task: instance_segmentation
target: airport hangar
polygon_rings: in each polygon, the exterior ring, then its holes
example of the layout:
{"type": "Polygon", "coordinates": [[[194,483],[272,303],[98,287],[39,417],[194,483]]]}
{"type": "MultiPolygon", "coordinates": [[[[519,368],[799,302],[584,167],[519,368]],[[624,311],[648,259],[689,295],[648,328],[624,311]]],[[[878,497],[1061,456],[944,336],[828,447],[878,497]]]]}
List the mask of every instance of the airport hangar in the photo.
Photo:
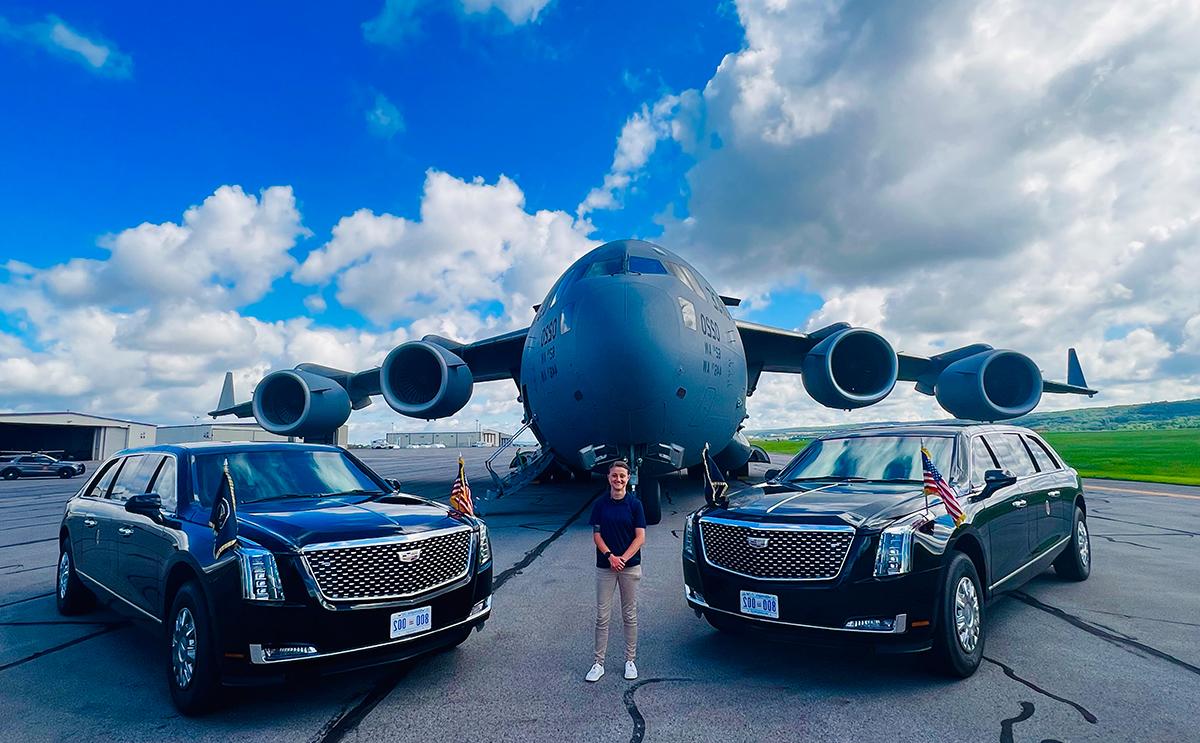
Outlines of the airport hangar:
{"type": "MultiPolygon", "coordinates": [[[[197,423],[188,425],[166,426],[76,412],[0,413],[0,452],[45,452],[61,458],[79,461],[103,460],[125,448],[194,441],[286,441],[290,439],[266,432],[255,423],[197,423]]],[[[336,443],[344,446],[348,439],[348,426],[342,426],[337,430],[336,443]]]]}
{"type": "Polygon", "coordinates": [[[426,446],[441,444],[449,448],[462,448],[476,446],[496,448],[508,443],[513,437],[509,434],[487,428],[474,431],[462,432],[447,431],[443,432],[390,432],[385,435],[386,444],[403,447],[412,446],[426,446]]]}

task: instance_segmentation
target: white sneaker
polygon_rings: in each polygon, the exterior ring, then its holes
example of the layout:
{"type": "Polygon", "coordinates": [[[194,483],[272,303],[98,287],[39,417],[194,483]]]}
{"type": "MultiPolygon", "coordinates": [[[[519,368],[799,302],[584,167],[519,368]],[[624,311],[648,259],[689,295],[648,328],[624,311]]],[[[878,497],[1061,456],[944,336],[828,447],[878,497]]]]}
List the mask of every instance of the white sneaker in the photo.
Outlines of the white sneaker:
{"type": "Polygon", "coordinates": [[[597,682],[605,673],[605,669],[601,664],[595,663],[588,672],[585,677],[585,680],[589,682],[597,682]]]}
{"type": "Polygon", "coordinates": [[[627,680],[634,680],[638,678],[638,671],[634,661],[625,661],[624,678],[627,680]]]}

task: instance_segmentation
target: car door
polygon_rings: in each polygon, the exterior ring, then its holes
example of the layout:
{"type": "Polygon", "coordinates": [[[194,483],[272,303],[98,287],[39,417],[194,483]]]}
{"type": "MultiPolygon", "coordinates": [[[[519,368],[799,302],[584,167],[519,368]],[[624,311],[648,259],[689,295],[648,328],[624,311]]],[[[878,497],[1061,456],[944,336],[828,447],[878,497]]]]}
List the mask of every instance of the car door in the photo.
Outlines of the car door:
{"type": "Polygon", "coordinates": [[[1015,567],[1012,540],[1016,536],[1018,520],[1024,529],[1024,513],[1015,511],[1007,501],[1015,487],[1000,488],[981,500],[976,500],[985,487],[984,475],[989,470],[1004,469],[982,436],[974,436],[970,443],[971,466],[970,471],[970,486],[972,495],[968,496],[970,503],[979,503],[972,516],[973,525],[985,536],[988,543],[989,558],[988,563],[992,581],[1001,578],[1015,567]]]}
{"type": "Polygon", "coordinates": [[[129,514],[127,525],[133,532],[121,543],[117,561],[122,574],[122,589],[128,591],[127,598],[138,608],[153,616],[159,616],[162,610],[162,598],[163,576],[168,560],[179,548],[178,522],[174,517],[177,510],[176,489],[178,468],[174,455],[147,455],[145,468],[149,475],[145,491],[158,494],[162,502],[163,520],[157,521],[141,514],[129,514]]]}
{"type": "Polygon", "coordinates": [[[1029,560],[1032,548],[1029,532],[1029,499],[1027,490],[1030,476],[1036,473],[1032,460],[1022,446],[1009,435],[994,432],[985,434],[983,438],[1002,469],[1008,471],[1018,479],[1015,483],[996,492],[989,499],[989,509],[996,509],[996,514],[988,534],[993,563],[993,584],[1006,578],[1029,560]]]}
{"type": "Polygon", "coordinates": [[[107,494],[124,460],[119,458],[105,463],[88,487],[72,505],[67,518],[67,524],[76,570],[93,579],[99,581],[102,574],[109,571],[102,556],[100,539],[102,531],[99,514],[104,510],[107,494]]]}
{"type": "Polygon", "coordinates": [[[109,494],[108,501],[114,525],[110,532],[112,536],[113,569],[107,586],[127,602],[136,605],[127,575],[128,553],[132,547],[137,523],[147,518],[125,510],[125,503],[131,496],[145,493],[161,461],[162,454],[139,454],[130,456],[117,477],[109,494]]]}
{"type": "Polygon", "coordinates": [[[1051,473],[1048,494],[1051,519],[1047,526],[1048,532],[1042,536],[1043,541],[1048,541],[1050,546],[1070,534],[1073,523],[1074,500],[1079,491],[1079,483],[1074,473],[1067,468],[1049,445],[1036,434],[1025,434],[1030,448],[1040,465],[1043,460],[1049,463],[1051,473]]]}
{"type": "Polygon", "coordinates": [[[1051,547],[1059,538],[1059,517],[1055,510],[1055,505],[1061,494],[1061,489],[1056,487],[1058,481],[1055,464],[1026,435],[1010,434],[1018,437],[1021,443],[1033,461],[1038,473],[1032,477],[1029,492],[1029,510],[1031,546],[1034,554],[1040,554],[1051,547]]]}

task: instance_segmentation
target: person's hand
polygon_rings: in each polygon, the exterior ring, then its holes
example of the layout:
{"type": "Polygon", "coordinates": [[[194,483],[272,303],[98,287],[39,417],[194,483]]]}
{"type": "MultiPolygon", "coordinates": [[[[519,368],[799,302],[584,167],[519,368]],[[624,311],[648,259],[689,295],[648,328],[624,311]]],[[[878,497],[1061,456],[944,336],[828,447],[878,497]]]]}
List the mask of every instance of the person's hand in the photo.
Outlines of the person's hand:
{"type": "Polygon", "coordinates": [[[621,557],[615,554],[609,555],[609,559],[610,568],[615,571],[620,571],[624,569],[625,565],[625,560],[621,557]]]}

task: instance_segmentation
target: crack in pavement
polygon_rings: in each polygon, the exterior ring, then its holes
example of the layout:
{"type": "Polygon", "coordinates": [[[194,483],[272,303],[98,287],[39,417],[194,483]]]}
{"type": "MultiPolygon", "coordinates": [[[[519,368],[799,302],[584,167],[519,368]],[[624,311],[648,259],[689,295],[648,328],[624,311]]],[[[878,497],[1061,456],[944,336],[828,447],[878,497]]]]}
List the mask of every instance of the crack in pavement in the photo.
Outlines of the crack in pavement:
{"type": "Polygon", "coordinates": [[[96,632],[89,633],[64,643],[34,653],[26,657],[0,666],[0,672],[16,667],[39,658],[81,643],[107,633],[129,626],[129,622],[117,622],[104,627],[96,632]]]}
{"type": "Polygon", "coordinates": [[[1200,535],[1200,533],[1196,532],[1157,525],[1125,520],[1112,517],[1104,516],[1093,513],[1088,515],[1088,519],[1097,519],[1139,526],[1145,528],[1157,529],[1168,532],[1195,537],[1200,535]]]}
{"type": "Polygon", "coordinates": [[[1034,713],[1035,707],[1032,703],[1023,701],[1019,703],[1021,711],[1017,716],[1001,720],[1001,730],[1000,739],[1001,743],[1013,743],[1014,740],[1013,729],[1014,724],[1029,719],[1034,713]]]}
{"type": "Polygon", "coordinates": [[[1077,710],[1086,721],[1095,725],[1099,718],[1081,705],[1073,701],[1057,695],[1042,688],[1030,681],[1018,675],[1011,667],[1004,663],[988,656],[984,656],[983,660],[993,664],[1001,668],[1005,675],[1042,695],[1068,705],[1077,710]]]}
{"type": "MultiPolygon", "coordinates": [[[[351,708],[344,707],[319,730],[309,743],[337,743],[356,728],[394,689],[410,670],[407,664],[398,670],[383,677],[369,689],[363,699],[351,708]]],[[[607,484],[590,498],[565,522],[553,533],[534,547],[518,562],[495,577],[492,584],[493,595],[509,580],[533,563],[549,546],[563,535],[588,509],[599,495],[607,491],[607,484]]]]}
{"type": "Polygon", "coordinates": [[[630,743],[641,743],[644,738],[646,725],[645,720],[638,708],[634,699],[635,692],[641,687],[649,684],[673,681],[688,682],[694,679],[678,677],[662,677],[646,679],[637,682],[628,687],[623,694],[624,705],[634,724],[633,732],[630,739],[630,743]]]}
{"type": "Polygon", "coordinates": [[[5,603],[0,604],[0,608],[2,608],[30,601],[49,596],[53,596],[55,592],[50,591],[5,603]]]}
{"type": "Polygon", "coordinates": [[[1135,542],[1123,540],[1119,540],[1107,535],[1096,535],[1111,543],[1125,544],[1147,549],[1156,550],[1161,550],[1161,548],[1147,545],[1140,544],[1135,542]]]}
{"type": "Polygon", "coordinates": [[[28,545],[49,542],[54,542],[58,541],[58,537],[27,541],[0,545],[0,549],[12,547],[28,545]]]}
{"type": "Polygon", "coordinates": [[[1186,622],[1182,621],[1148,617],[1101,610],[1084,608],[1084,611],[1129,619],[1159,622],[1192,627],[1200,627],[1200,623],[1186,622]]]}
{"type": "Polygon", "coordinates": [[[1009,594],[1014,598],[1026,604],[1063,620],[1090,634],[1107,641],[1132,653],[1136,649],[1184,669],[1196,675],[1200,675],[1200,668],[1183,660],[1141,642],[1114,634],[1064,610],[1044,603],[1023,591],[1016,591],[1009,594]]]}
{"type": "Polygon", "coordinates": [[[66,625],[81,625],[102,626],[111,627],[123,624],[122,622],[92,621],[78,620],[45,620],[41,621],[0,621],[0,626],[43,626],[66,625]]]}

